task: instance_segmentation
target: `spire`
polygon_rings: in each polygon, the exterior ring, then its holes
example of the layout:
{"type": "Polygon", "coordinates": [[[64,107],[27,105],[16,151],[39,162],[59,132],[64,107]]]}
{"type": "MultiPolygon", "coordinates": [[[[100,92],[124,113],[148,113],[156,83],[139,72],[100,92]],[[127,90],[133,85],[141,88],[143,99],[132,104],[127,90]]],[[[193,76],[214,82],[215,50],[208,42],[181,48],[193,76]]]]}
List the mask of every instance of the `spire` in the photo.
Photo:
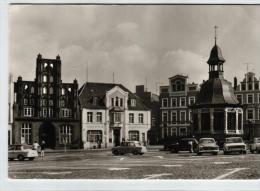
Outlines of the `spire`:
{"type": "Polygon", "coordinates": [[[217,39],[217,30],[218,26],[215,25],[214,27],[215,31],[215,46],[217,43],[216,44],[217,39]]]}

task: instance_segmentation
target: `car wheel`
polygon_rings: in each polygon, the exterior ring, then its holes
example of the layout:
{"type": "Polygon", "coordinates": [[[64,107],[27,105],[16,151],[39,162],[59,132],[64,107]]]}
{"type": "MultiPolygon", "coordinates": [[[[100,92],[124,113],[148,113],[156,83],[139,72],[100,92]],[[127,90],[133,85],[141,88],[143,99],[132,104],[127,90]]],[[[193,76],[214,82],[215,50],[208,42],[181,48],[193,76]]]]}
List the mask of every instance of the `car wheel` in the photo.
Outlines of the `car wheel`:
{"type": "Polygon", "coordinates": [[[218,155],[218,152],[213,152],[213,155],[218,155]]]}
{"type": "Polygon", "coordinates": [[[250,151],[253,155],[255,152],[255,151],[250,149],[250,151]]]}
{"type": "Polygon", "coordinates": [[[199,152],[198,151],[197,155],[200,156],[203,154],[199,152]]]}
{"type": "Polygon", "coordinates": [[[24,156],[22,155],[18,155],[18,157],[17,157],[19,161],[23,161],[24,160],[24,156]]]}
{"type": "Polygon", "coordinates": [[[13,158],[9,158],[10,162],[11,161],[15,160],[13,158]]]}
{"type": "Polygon", "coordinates": [[[140,153],[138,154],[143,155],[145,153],[140,153]]]}
{"type": "Polygon", "coordinates": [[[136,151],[133,151],[134,156],[135,155],[139,154],[138,151],[134,150],[136,151]]]}
{"type": "Polygon", "coordinates": [[[228,154],[225,150],[224,153],[223,151],[224,155],[228,154]]]}
{"type": "Polygon", "coordinates": [[[114,150],[113,153],[115,155],[119,155],[119,151],[118,150],[114,150]]]}
{"type": "Polygon", "coordinates": [[[34,160],[34,157],[30,157],[29,160],[32,161],[34,160]]]}
{"type": "Polygon", "coordinates": [[[242,151],[242,154],[246,154],[247,152],[246,151],[242,151]]]}

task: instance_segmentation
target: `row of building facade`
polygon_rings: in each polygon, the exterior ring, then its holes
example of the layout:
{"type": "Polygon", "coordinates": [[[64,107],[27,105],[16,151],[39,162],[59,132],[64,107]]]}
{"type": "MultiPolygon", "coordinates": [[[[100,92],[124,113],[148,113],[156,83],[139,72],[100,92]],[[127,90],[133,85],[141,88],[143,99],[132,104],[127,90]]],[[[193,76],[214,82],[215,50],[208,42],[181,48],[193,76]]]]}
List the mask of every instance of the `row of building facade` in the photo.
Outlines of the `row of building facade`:
{"type": "Polygon", "coordinates": [[[178,74],[169,78],[168,86],[161,86],[159,96],[145,90],[144,85],[137,86],[134,94],[121,84],[107,83],[98,83],[86,82],[79,88],[76,78],[72,83],[64,83],[61,79],[61,60],[59,55],[54,59],[47,59],[38,54],[36,61],[36,75],[34,81],[24,81],[20,75],[15,83],[10,75],[9,84],[9,123],[8,130],[9,144],[18,144],[23,143],[30,144],[44,140],[49,148],[63,148],[65,144],[71,148],[105,148],[119,145],[121,141],[136,140],[144,144],[160,144],[167,138],[189,137],[193,136],[198,137],[209,136],[220,140],[228,136],[242,136],[248,140],[260,135],[260,96],[259,81],[253,72],[247,72],[244,79],[238,84],[236,76],[233,85],[224,78],[224,59],[220,49],[215,42],[208,61],[209,73],[209,78],[200,85],[195,83],[189,83],[188,76],[178,74]]]}

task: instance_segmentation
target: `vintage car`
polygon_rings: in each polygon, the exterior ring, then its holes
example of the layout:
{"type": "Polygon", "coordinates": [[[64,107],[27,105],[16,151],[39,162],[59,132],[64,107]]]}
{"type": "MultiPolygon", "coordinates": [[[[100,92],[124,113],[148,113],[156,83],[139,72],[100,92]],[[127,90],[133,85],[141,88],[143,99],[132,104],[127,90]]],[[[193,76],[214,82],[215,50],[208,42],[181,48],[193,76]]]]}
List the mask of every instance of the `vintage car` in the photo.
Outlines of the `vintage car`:
{"type": "Polygon", "coordinates": [[[260,153],[260,137],[256,137],[256,139],[255,137],[249,145],[249,148],[251,153],[256,153],[254,152],[260,153]]]}
{"type": "Polygon", "coordinates": [[[18,159],[19,161],[23,161],[25,159],[34,160],[36,156],[37,157],[38,157],[38,153],[37,150],[31,150],[32,146],[28,145],[10,145],[8,149],[8,159],[11,160],[18,159]]]}
{"type": "Polygon", "coordinates": [[[132,154],[136,155],[140,154],[141,155],[147,152],[147,151],[146,147],[141,145],[140,142],[136,141],[124,141],[126,142],[122,142],[120,146],[114,147],[112,149],[112,153],[115,155],[123,155],[128,153],[132,153],[132,154]]]}
{"type": "Polygon", "coordinates": [[[200,155],[204,153],[210,153],[216,155],[217,155],[219,151],[219,147],[216,142],[214,138],[201,138],[199,141],[197,150],[197,154],[200,155]]]}
{"type": "Polygon", "coordinates": [[[177,140],[173,143],[168,146],[170,151],[176,153],[178,153],[180,151],[189,151],[191,153],[196,152],[197,144],[198,146],[198,141],[194,138],[181,138],[177,140]]]}
{"type": "Polygon", "coordinates": [[[228,139],[227,137],[223,146],[223,150],[224,154],[232,153],[237,152],[239,152],[241,154],[246,154],[246,145],[241,137],[229,137],[228,139]]]}

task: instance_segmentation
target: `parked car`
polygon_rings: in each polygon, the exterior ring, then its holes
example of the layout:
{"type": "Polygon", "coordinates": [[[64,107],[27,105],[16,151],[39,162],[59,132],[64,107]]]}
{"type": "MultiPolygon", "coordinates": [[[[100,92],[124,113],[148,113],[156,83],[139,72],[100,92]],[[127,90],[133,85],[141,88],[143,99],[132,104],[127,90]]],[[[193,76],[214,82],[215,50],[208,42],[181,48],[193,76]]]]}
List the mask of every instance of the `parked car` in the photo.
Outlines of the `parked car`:
{"type": "Polygon", "coordinates": [[[10,145],[8,149],[8,159],[10,160],[19,159],[17,160],[22,161],[27,158],[27,159],[32,160],[34,160],[36,156],[37,158],[38,156],[38,152],[35,150],[31,150],[32,146],[28,145],[10,145]]]}
{"type": "Polygon", "coordinates": [[[241,137],[228,137],[230,138],[226,138],[223,148],[224,155],[225,154],[236,152],[239,152],[241,154],[246,154],[246,145],[241,137]]]}
{"type": "Polygon", "coordinates": [[[178,139],[175,143],[173,143],[168,146],[170,151],[176,153],[180,151],[187,151],[192,152],[190,153],[196,152],[197,147],[198,143],[198,141],[194,138],[182,138],[178,139]]]}
{"type": "Polygon", "coordinates": [[[214,138],[201,138],[199,141],[197,150],[197,154],[200,155],[204,153],[211,153],[215,155],[217,155],[219,151],[219,147],[216,142],[214,138]]]}
{"type": "Polygon", "coordinates": [[[122,142],[120,146],[114,147],[112,149],[112,153],[115,155],[119,155],[119,154],[121,155],[129,153],[131,153],[135,155],[139,154],[141,155],[147,152],[147,151],[146,147],[141,145],[140,142],[136,141],[124,141],[126,142],[122,142]]]}
{"type": "Polygon", "coordinates": [[[260,151],[260,137],[257,137],[253,139],[253,140],[249,145],[250,152],[253,153],[257,152],[258,154],[260,151]]]}

